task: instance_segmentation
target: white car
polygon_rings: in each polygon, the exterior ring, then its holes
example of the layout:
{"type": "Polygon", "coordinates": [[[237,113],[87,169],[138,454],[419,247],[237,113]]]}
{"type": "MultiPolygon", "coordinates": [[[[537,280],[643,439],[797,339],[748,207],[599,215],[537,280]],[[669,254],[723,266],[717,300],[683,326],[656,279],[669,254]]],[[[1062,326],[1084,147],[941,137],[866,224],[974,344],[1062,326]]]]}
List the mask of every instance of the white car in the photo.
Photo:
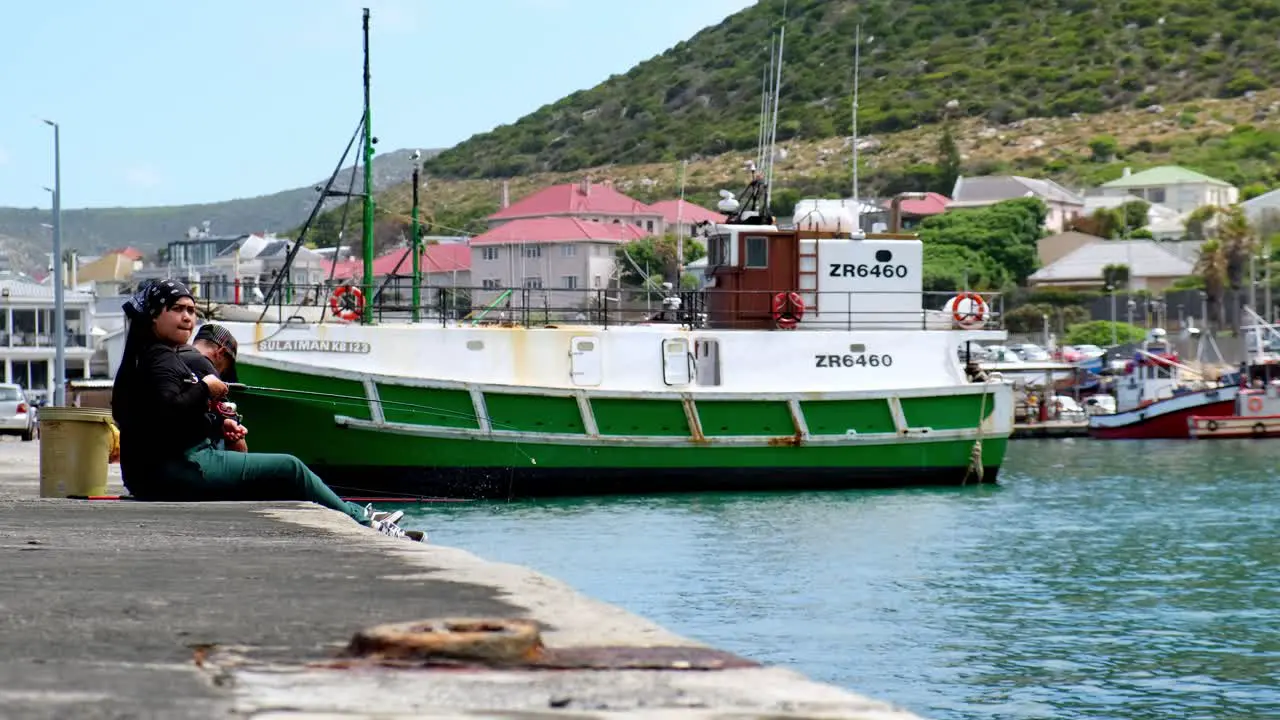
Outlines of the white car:
{"type": "Polygon", "coordinates": [[[0,434],[19,434],[24,442],[34,440],[36,428],[35,412],[21,387],[13,384],[0,384],[0,434]]]}

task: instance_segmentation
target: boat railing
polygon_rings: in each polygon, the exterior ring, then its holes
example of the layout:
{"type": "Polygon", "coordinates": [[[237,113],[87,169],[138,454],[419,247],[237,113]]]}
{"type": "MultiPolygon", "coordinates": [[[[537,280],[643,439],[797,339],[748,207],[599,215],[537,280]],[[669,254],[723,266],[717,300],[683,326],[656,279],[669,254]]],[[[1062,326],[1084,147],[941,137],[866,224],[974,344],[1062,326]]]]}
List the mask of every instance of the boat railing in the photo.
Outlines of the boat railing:
{"type": "Polygon", "coordinates": [[[941,330],[954,328],[1002,330],[1003,300],[999,293],[972,292],[983,304],[951,307],[957,292],[742,290],[729,291],[712,288],[689,290],[610,288],[559,288],[452,285],[420,287],[418,306],[413,306],[411,280],[378,284],[372,303],[360,294],[326,284],[284,285],[268,308],[243,286],[220,280],[191,283],[204,316],[212,320],[236,318],[279,322],[289,319],[308,322],[352,320],[352,314],[339,312],[357,307],[375,322],[415,322],[448,325],[499,325],[533,327],[582,324],[599,326],[668,323],[690,328],[761,329],[788,326],[787,317],[795,317],[797,329],[941,330]],[[809,300],[795,306],[791,293],[809,300]]]}

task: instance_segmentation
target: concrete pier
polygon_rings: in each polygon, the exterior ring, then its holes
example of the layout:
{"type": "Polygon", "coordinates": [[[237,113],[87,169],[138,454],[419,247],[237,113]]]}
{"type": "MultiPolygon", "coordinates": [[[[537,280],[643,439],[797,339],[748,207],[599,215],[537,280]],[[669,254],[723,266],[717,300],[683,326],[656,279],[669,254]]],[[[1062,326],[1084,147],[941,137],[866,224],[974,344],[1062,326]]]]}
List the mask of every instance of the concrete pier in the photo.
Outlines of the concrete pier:
{"type": "MultiPolygon", "coordinates": [[[[722,669],[586,669],[390,667],[337,660],[354,633],[374,625],[443,617],[529,618],[541,623],[543,643],[552,651],[607,647],[614,653],[664,647],[695,658],[715,651],[612,605],[586,597],[560,582],[522,567],[486,561],[462,550],[383,536],[313,503],[156,503],[38,499],[38,442],[0,441],[0,546],[5,578],[0,584],[0,707],[5,718],[255,718],[452,717],[855,718],[865,720],[905,720],[918,717],[888,704],[813,681],[787,669],[751,666],[722,669]]],[[[433,541],[448,542],[448,527],[428,527],[433,541]]],[[[113,467],[113,492],[120,492],[118,469],[113,467]]]]}

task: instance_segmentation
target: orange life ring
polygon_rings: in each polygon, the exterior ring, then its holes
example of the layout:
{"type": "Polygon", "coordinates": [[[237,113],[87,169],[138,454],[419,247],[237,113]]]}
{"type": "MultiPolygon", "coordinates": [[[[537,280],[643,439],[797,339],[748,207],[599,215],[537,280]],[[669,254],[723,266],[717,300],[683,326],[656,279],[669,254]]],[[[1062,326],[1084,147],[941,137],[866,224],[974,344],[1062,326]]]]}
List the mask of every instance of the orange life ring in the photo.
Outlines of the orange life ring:
{"type": "Polygon", "coordinates": [[[1261,397],[1253,396],[1248,399],[1247,403],[1247,407],[1250,412],[1261,412],[1263,408],[1263,401],[1261,397]]]}
{"type": "Polygon", "coordinates": [[[985,301],[978,294],[971,292],[963,292],[954,297],[950,304],[953,310],[953,320],[962,327],[969,328],[982,325],[985,321],[986,309],[985,301]],[[961,312],[958,307],[963,300],[969,300],[973,303],[974,309],[968,312],[961,312]]]}
{"type": "Polygon", "coordinates": [[[772,316],[779,329],[793,329],[804,315],[805,307],[803,300],[797,292],[779,292],[774,296],[771,307],[772,316]]]}
{"type": "Polygon", "coordinates": [[[330,298],[330,306],[336,316],[345,320],[352,321],[360,317],[364,308],[364,295],[360,288],[349,285],[341,285],[335,289],[330,298]]]}

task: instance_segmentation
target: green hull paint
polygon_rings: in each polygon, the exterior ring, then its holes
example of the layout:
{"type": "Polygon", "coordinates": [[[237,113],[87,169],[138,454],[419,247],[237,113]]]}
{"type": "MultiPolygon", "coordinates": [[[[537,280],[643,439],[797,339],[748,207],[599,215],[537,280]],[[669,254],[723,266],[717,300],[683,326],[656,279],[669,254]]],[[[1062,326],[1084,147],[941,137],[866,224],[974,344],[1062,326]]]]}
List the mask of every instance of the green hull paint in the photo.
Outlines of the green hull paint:
{"type": "MultiPolygon", "coordinates": [[[[521,436],[501,438],[484,433],[470,391],[453,388],[427,388],[378,383],[382,418],[397,429],[338,425],[335,416],[376,422],[363,384],[349,379],[303,374],[243,363],[240,380],[251,386],[286,389],[303,393],[253,391],[237,398],[250,430],[249,443],[253,452],[290,452],[329,477],[338,476],[354,490],[373,484],[388,491],[417,492],[378,475],[415,476],[411,488],[420,488],[428,475],[464,476],[469,471],[483,478],[510,473],[589,473],[582,492],[592,492],[590,475],[654,469],[677,473],[757,473],[786,487],[789,471],[828,474],[831,486],[857,485],[863,473],[877,485],[925,482],[961,482],[971,464],[974,435],[903,438],[895,434],[895,423],[888,399],[808,400],[798,403],[814,440],[797,444],[795,426],[787,401],[765,399],[696,401],[704,441],[690,431],[684,402],[668,398],[595,398],[589,403],[600,437],[590,438],[576,398],[494,392],[482,394],[494,431],[521,432],[521,436]],[[439,438],[428,434],[442,428],[466,435],[439,438]],[[660,445],[628,444],[628,436],[656,440],[660,445]],[[849,442],[837,440],[851,429],[856,432],[849,442]],[[552,441],[538,436],[549,433],[559,437],[552,441]]],[[[982,394],[901,400],[908,427],[929,427],[931,432],[975,428],[984,400],[982,394]]],[[[984,437],[981,461],[989,480],[1004,458],[1007,436],[984,437]]],[[[985,401],[987,417],[995,408],[992,394],[985,401]]]]}

